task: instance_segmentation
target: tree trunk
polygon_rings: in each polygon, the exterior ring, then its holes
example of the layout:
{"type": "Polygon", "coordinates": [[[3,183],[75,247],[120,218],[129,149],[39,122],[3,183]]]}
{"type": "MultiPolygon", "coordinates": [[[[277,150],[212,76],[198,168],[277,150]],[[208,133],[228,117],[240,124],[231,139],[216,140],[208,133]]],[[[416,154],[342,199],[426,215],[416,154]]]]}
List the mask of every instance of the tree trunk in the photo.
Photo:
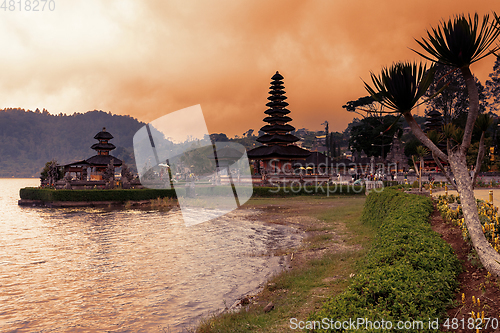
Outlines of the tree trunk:
{"type": "Polygon", "coordinates": [[[422,130],[409,111],[402,114],[403,115],[409,126],[412,132],[415,136],[418,139],[428,148],[429,148],[431,152],[435,154],[436,157],[441,159],[442,161],[447,162],[449,157],[437,147],[427,136],[422,130]]]}
{"type": "Polygon", "coordinates": [[[482,166],[482,162],[484,158],[485,150],[484,137],[485,139],[485,132],[482,132],[480,139],[478,153],[476,162],[473,173],[473,187],[475,186],[476,182],[477,176],[480,172],[482,166]]]}
{"type": "Polygon", "coordinates": [[[456,180],[458,192],[459,192],[464,218],[470,238],[482,264],[491,274],[500,277],[500,254],[496,252],[487,240],[482,230],[473,189],[473,182],[468,172],[465,153],[460,149],[454,149],[449,154],[449,162],[456,180]]]}
{"type": "Polygon", "coordinates": [[[462,75],[465,81],[468,92],[469,102],[469,108],[468,115],[461,146],[460,149],[465,155],[471,143],[471,140],[475,123],[479,114],[479,96],[478,89],[475,82],[474,78],[470,70],[469,66],[461,68],[462,75]]]}
{"type": "Polygon", "coordinates": [[[423,156],[420,156],[419,169],[419,192],[422,192],[422,185],[423,169],[423,156]]]}
{"type": "MultiPolygon", "coordinates": [[[[479,113],[479,99],[478,90],[469,67],[467,66],[461,69],[468,91],[469,99],[469,111],[461,145],[451,148],[447,139],[448,153],[447,157],[425,134],[409,112],[402,112],[413,133],[422,143],[430,149],[436,159],[440,159],[445,162],[448,162],[456,181],[456,187],[460,197],[464,218],[470,238],[480,260],[484,267],[493,275],[500,277],[500,253],[496,252],[484,235],[480,221],[475,197],[473,189],[475,175],[470,175],[467,168],[466,155],[467,151],[470,146],[474,126],[479,113]]],[[[480,167],[484,156],[484,152],[479,151],[476,167],[480,167]]],[[[480,170],[476,170],[476,174],[480,170]]]]}
{"type": "Polygon", "coordinates": [[[448,182],[449,182],[452,189],[456,189],[456,187],[450,175],[445,169],[440,161],[435,155],[436,154],[432,153],[432,156],[435,162],[441,171],[445,176],[448,182]]]}

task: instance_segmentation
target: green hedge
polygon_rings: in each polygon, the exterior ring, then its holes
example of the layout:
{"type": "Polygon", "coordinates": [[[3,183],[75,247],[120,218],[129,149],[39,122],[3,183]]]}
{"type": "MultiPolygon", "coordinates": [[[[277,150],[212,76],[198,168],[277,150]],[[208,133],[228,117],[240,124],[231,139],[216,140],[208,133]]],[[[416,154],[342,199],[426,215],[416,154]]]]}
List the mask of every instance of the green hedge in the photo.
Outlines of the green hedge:
{"type": "Polygon", "coordinates": [[[384,187],[388,187],[397,186],[399,184],[398,181],[383,181],[384,187]]]}
{"type": "MultiPolygon", "coordinates": [[[[166,197],[176,197],[176,192],[172,189],[140,189],[86,190],[67,190],[61,189],[57,190],[45,188],[24,188],[20,190],[20,199],[39,200],[46,202],[63,201],[118,201],[122,202],[147,200],[166,197]]],[[[365,194],[365,188],[360,186],[334,185],[317,185],[319,186],[273,187],[254,187],[252,192],[252,187],[238,187],[238,192],[250,195],[253,191],[253,197],[278,197],[304,195],[318,195],[322,196],[331,195],[354,195],[365,194]]],[[[232,195],[232,191],[228,192],[228,187],[212,186],[196,187],[194,192],[198,195],[232,195]]],[[[179,196],[185,196],[186,190],[182,185],[177,190],[179,196]]]]}
{"type": "MultiPolygon", "coordinates": [[[[373,192],[368,196],[361,220],[378,228],[376,237],[359,273],[353,278],[348,289],[339,295],[326,301],[320,309],[310,317],[309,321],[320,321],[324,318],[330,318],[336,321],[357,320],[357,318],[365,318],[373,322],[391,321],[394,329],[385,331],[399,331],[395,328],[398,321],[407,322],[422,321],[424,328],[412,331],[436,331],[428,327],[429,317],[432,321],[439,318],[440,329],[447,308],[452,302],[458,284],[456,280],[461,266],[451,247],[432,230],[428,220],[433,208],[432,201],[426,197],[406,194],[389,188],[380,193],[373,192]]],[[[379,332],[380,329],[370,329],[365,324],[355,328],[361,331],[379,332]]],[[[322,329],[311,330],[315,332],[344,331],[327,328],[324,324],[322,329]]]]}
{"type": "Polygon", "coordinates": [[[65,201],[118,201],[122,202],[129,201],[137,201],[148,200],[167,197],[175,197],[175,191],[172,189],[124,189],[102,190],[66,190],[62,189],[58,190],[51,189],[33,188],[28,187],[20,190],[20,199],[39,200],[46,202],[65,201]]]}
{"type": "Polygon", "coordinates": [[[361,186],[345,185],[338,185],[334,184],[332,185],[302,186],[285,186],[263,187],[254,187],[253,192],[253,197],[282,197],[286,196],[309,195],[317,195],[321,196],[334,195],[365,195],[365,187],[361,186]]]}

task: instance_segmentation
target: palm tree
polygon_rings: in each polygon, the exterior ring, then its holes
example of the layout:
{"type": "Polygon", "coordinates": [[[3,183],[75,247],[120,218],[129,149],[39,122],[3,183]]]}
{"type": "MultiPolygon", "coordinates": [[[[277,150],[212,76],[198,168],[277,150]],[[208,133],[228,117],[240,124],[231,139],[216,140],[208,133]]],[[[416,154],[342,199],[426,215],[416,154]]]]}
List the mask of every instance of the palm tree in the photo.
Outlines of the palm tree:
{"type": "Polygon", "coordinates": [[[418,146],[417,149],[417,155],[419,158],[419,163],[418,168],[414,160],[414,156],[412,156],[412,160],[416,171],[419,177],[419,192],[423,191],[422,190],[422,177],[424,162],[424,157],[429,153],[428,149],[423,146],[418,146]]]}
{"type": "MultiPolygon", "coordinates": [[[[482,263],[490,273],[500,277],[500,256],[487,241],[482,230],[473,190],[475,176],[471,177],[467,169],[466,154],[471,142],[472,134],[479,112],[479,97],[477,88],[469,65],[499,50],[498,44],[494,45],[500,34],[500,19],[494,12],[494,19],[490,21],[488,14],[484,16],[480,24],[477,13],[473,17],[462,15],[458,15],[446,22],[442,21],[438,28],[427,32],[427,37],[417,42],[428,54],[417,53],[426,59],[438,63],[448,65],[460,70],[465,81],[469,96],[469,110],[466,125],[463,130],[456,128],[449,127],[444,130],[448,148],[447,154],[440,150],[437,146],[422,130],[411,115],[411,110],[418,105],[419,101],[431,83],[434,75],[434,67],[427,68],[423,64],[399,63],[394,64],[389,68],[384,68],[380,76],[371,73],[373,87],[365,83],[366,90],[384,106],[404,116],[415,136],[429,149],[440,166],[440,161],[449,163],[456,180],[456,184],[460,197],[465,220],[473,245],[482,263]]],[[[484,154],[479,153],[475,169],[479,170],[484,154]]],[[[482,118],[478,123],[482,131],[488,122],[482,118]]]]}
{"type": "Polygon", "coordinates": [[[469,96],[469,112],[466,125],[464,132],[464,137],[460,148],[465,154],[471,142],[472,133],[476,119],[479,113],[479,96],[477,87],[474,78],[470,69],[470,65],[499,50],[500,48],[498,45],[490,49],[494,42],[498,42],[497,40],[500,34],[500,18],[494,13],[495,18],[491,24],[488,15],[484,16],[481,24],[479,24],[479,18],[476,12],[472,20],[470,16],[460,15],[456,16],[447,22],[442,22],[438,29],[432,29],[432,33],[428,31],[428,38],[417,42],[429,55],[418,53],[425,58],[434,62],[460,69],[466,84],[469,96]]]}

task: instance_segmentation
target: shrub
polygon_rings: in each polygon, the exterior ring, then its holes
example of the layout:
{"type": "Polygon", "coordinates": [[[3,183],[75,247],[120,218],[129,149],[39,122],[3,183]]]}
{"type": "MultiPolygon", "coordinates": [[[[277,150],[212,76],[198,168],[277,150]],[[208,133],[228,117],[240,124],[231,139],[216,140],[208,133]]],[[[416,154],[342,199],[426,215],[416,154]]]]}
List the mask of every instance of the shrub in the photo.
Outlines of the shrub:
{"type": "MultiPolygon", "coordinates": [[[[427,325],[423,331],[435,331],[428,328],[428,321],[444,317],[446,308],[453,299],[457,285],[456,278],[460,270],[459,262],[450,246],[431,229],[428,219],[433,209],[432,201],[426,197],[407,194],[391,189],[386,189],[380,193],[373,192],[368,196],[363,213],[362,220],[379,228],[372,248],[363,263],[361,270],[352,280],[347,290],[325,302],[320,310],[310,316],[310,320],[320,321],[324,318],[334,318],[339,321],[360,318],[366,318],[372,321],[390,320],[395,326],[397,321],[420,320],[427,325]]],[[[328,332],[334,329],[320,329],[313,332],[328,332]]]]}
{"type": "Polygon", "coordinates": [[[161,198],[171,198],[175,197],[175,191],[172,189],[124,189],[102,190],[57,190],[46,188],[24,188],[20,190],[20,195],[21,199],[38,200],[46,202],[65,201],[117,201],[121,202],[132,201],[140,201],[161,198]]]}
{"type": "Polygon", "coordinates": [[[394,181],[390,180],[388,181],[383,181],[384,187],[389,187],[398,186],[399,182],[398,184],[398,181],[394,181]]]}
{"type": "MultiPolygon", "coordinates": [[[[67,190],[61,189],[57,190],[49,188],[24,188],[20,190],[20,199],[38,200],[46,202],[63,201],[138,201],[155,199],[160,198],[176,198],[176,192],[180,196],[186,196],[186,189],[182,186],[175,189],[134,189],[90,190],[67,190]]],[[[281,197],[303,195],[318,195],[322,196],[331,195],[365,195],[365,188],[361,186],[339,185],[319,185],[315,186],[277,187],[253,187],[253,196],[260,197],[281,197]]],[[[228,195],[228,187],[212,186],[196,187],[195,190],[196,195],[228,195]]],[[[241,187],[237,189],[238,193],[252,194],[252,187],[241,187]]]]}

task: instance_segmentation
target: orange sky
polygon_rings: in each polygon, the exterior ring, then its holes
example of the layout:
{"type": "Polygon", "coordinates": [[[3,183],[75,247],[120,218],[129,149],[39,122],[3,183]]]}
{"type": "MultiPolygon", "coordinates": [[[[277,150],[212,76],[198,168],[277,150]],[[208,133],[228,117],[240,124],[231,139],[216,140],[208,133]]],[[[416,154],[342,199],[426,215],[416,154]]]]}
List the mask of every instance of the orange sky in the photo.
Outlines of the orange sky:
{"type": "MultiPolygon", "coordinates": [[[[331,130],[342,131],[354,116],[341,107],[346,102],[366,95],[361,78],[368,80],[370,71],[379,72],[380,68],[395,61],[420,59],[410,48],[419,48],[414,39],[423,36],[428,28],[457,13],[477,11],[481,15],[495,9],[496,1],[444,0],[436,1],[290,0],[177,1],[157,0],[55,0],[56,10],[39,12],[0,11],[0,107],[45,108],[54,114],[80,112],[99,109],[117,114],[127,114],[147,123],[167,113],[200,103],[210,132],[224,132],[229,135],[240,135],[250,128],[257,130],[262,127],[271,76],[278,70],[284,77],[293,127],[320,130],[322,121],[329,120],[331,130]]],[[[492,70],[494,59],[490,57],[471,68],[483,83],[492,70]]]]}

